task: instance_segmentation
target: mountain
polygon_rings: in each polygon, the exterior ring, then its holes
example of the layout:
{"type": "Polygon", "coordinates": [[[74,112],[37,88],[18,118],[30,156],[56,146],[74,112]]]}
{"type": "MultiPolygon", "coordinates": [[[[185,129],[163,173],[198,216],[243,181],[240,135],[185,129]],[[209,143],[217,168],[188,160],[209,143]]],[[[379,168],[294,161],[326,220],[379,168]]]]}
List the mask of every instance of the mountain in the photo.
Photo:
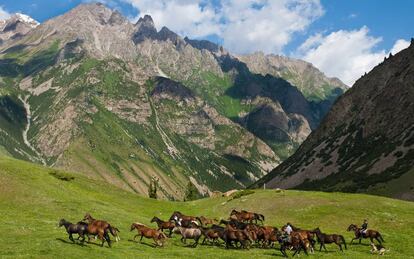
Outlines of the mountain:
{"type": "Polygon", "coordinates": [[[157,31],[151,16],[143,16],[134,25],[118,12],[107,8],[101,4],[92,3],[80,5],[66,13],[34,27],[23,36],[3,43],[0,49],[0,152],[19,158],[55,167],[79,171],[91,177],[104,180],[129,191],[146,194],[151,178],[159,179],[160,198],[181,199],[189,182],[196,186],[201,195],[208,195],[211,191],[245,187],[253,183],[277,165],[302,142],[309,132],[319,124],[321,117],[329,107],[326,103],[307,100],[299,89],[280,77],[252,73],[246,65],[224,49],[206,41],[184,39],[165,27],[157,31]],[[259,131],[255,122],[264,123],[266,131],[259,131]],[[263,118],[270,115],[278,119],[276,123],[263,118]]]}
{"type": "MultiPolygon", "coordinates": [[[[312,229],[318,226],[325,232],[343,234],[348,244],[353,236],[353,232],[347,232],[346,228],[350,223],[359,224],[364,217],[369,218],[369,226],[380,231],[391,251],[383,258],[411,258],[414,253],[414,214],[414,203],[410,202],[363,194],[328,193],[290,190],[281,192],[270,190],[254,190],[248,195],[237,198],[242,192],[238,192],[232,197],[220,197],[201,199],[189,202],[177,202],[149,199],[107,184],[105,181],[87,178],[80,173],[63,171],[44,167],[30,163],[0,156],[0,179],[2,186],[0,190],[1,232],[7,232],[7,244],[0,244],[0,257],[16,258],[25,255],[36,258],[51,257],[76,258],[136,258],[138,253],[143,258],[182,258],[191,253],[197,258],[233,258],[236,252],[238,258],[276,258],[281,255],[278,249],[265,249],[257,248],[246,250],[225,249],[223,245],[198,245],[196,249],[190,249],[180,241],[180,235],[173,234],[163,249],[154,249],[152,240],[144,239],[142,244],[129,241],[137,233],[129,231],[132,222],[140,222],[154,228],[158,225],[149,221],[155,216],[164,220],[169,218],[173,211],[178,210],[187,215],[203,215],[209,218],[227,218],[232,209],[253,211],[264,215],[266,225],[279,227],[287,222],[308,229],[312,229]],[[120,242],[113,242],[111,249],[93,244],[80,245],[71,243],[64,228],[57,228],[58,221],[63,218],[71,222],[78,222],[87,212],[91,213],[93,217],[106,220],[119,229],[120,242]],[[41,226],[34,228],[21,226],[41,226]]],[[[351,245],[342,254],[335,245],[327,245],[328,253],[315,251],[315,256],[331,258],[351,258],[355,259],[371,257],[369,250],[369,240],[364,240],[361,245],[351,245]]],[[[92,240],[97,244],[101,242],[92,240]]]]}
{"type": "Polygon", "coordinates": [[[269,74],[273,76],[283,78],[299,89],[308,100],[319,101],[329,100],[333,101],[349,88],[337,78],[331,78],[327,77],[320,71],[310,63],[302,60],[272,54],[266,55],[260,51],[249,55],[241,55],[237,58],[248,66],[249,70],[255,73],[264,75],[269,74]]]}
{"type": "Polygon", "coordinates": [[[16,13],[9,18],[5,20],[0,20],[0,46],[4,42],[8,40],[14,40],[23,36],[33,29],[37,27],[39,23],[30,17],[26,15],[20,13],[16,13]]]}
{"type": "Polygon", "coordinates": [[[258,182],[256,186],[265,184],[269,187],[291,188],[333,191],[364,192],[389,196],[410,200],[414,200],[414,84],[414,39],[411,45],[394,56],[391,56],[357,81],[354,86],[338,99],[317,130],[316,129],[292,156],[258,182]]]}

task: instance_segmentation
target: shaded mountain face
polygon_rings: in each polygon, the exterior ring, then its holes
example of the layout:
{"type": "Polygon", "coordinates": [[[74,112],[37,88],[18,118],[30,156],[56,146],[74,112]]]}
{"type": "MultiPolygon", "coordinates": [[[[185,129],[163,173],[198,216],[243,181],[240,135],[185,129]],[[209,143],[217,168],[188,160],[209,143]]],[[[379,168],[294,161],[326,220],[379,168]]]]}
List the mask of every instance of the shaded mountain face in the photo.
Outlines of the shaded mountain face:
{"type": "Polygon", "coordinates": [[[213,43],[182,38],[165,27],[157,31],[150,16],[143,17],[134,25],[119,13],[99,4],[83,4],[32,29],[21,38],[4,42],[0,47],[0,119],[6,123],[0,123],[0,151],[16,157],[70,170],[80,171],[92,177],[101,178],[128,191],[146,194],[152,176],[159,179],[159,196],[172,199],[182,199],[189,180],[203,196],[213,191],[247,187],[263,176],[299,145],[320,120],[320,114],[327,106],[307,100],[300,90],[282,78],[252,73],[246,65],[221,47],[215,48],[213,43]],[[266,129],[261,132],[259,122],[266,129]]]}
{"type": "Polygon", "coordinates": [[[327,100],[333,101],[345,91],[349,88],[337,78],[331,78],[327,77],[310,63],[305,61],[277,55],[265,55],[261,52],[257,52],[249,55],[238,56],[238,59],[246,64],[253,73],[264,75],[268,74],[277,77],[283,78],[299,89],[308,100],[319,102],[327,100]]]}
{"type": "Polygon", "coordinates": [[[368,74],[359,79],[352,88],[339,98],[318,129],[313,132],[292,157],[287,160],[258,182],[257,186],[265,183],[270,187],[310,189],[330,191],[365,192],[407,199],[414,200],[414,80],[414,42],[412,41],[410,47],[389,58],[375,68],[368,74]]]}

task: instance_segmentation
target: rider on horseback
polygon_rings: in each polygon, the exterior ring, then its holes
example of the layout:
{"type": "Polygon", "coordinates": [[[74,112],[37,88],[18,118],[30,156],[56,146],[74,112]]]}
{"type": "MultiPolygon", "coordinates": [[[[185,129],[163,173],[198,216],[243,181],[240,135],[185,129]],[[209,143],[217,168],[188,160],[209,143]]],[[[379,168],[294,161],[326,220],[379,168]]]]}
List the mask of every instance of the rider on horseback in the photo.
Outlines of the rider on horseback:
{"type": "Polygon", "coordinates": [[[362,223],[360,231],[361,235],[365,236],[363,235],[365,235],[368,228],[368,223],[367,219],[364,219],[363,224],[362,223]]]}

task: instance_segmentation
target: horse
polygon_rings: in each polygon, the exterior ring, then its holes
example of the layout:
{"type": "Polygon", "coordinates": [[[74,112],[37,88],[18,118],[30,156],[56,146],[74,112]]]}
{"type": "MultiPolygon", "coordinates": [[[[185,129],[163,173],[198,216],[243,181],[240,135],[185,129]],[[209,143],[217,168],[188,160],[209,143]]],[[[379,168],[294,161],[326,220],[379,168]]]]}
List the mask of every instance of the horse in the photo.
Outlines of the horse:
{"type": "Polygon", "coordinates": [[[202,227],[200,229],[204,238],[202,242],[202,245],[205,244],[206,239],[210,241],[213,244],[217,243],[218,245],[218,240],[222,234],[222,233],[224,230],[224,228],[220,226],[215,225],[215,227],[213,227],[214,225],[210,228],[202,227]]]}
{"type": "Polygon", "coordinates": [[[232,242],[235,242],[236,246],[238,241],[240,243],[242,248],[249,249],[250,245],[253,240],[250,234],[246,229],[242,230],[233,228],[231,225],[227,225],[226,229],[222,232],[221,238],[221,240],[222,238],[226,245],[226,249],[232,247],[232,242]]]}
{"type": "Polygon", "coordinates": [[[323,246],[326,252],[327,250],[325,244],[335,243],[339,248],[341,252],[342,251],[343,253],[342,244],[343,244],[346,250],[347,248],[346,243],[344,238],[342,235],[334,234],[326,234],[322,233],[318,226],[313,232],[316,234],[317,238],[319,244],[320,242],[320,247],[319,251],[321,251],[323,246]]]}
{"type": "Polygon", "coordinates": [[[167,229],[169,230],[169,237],[171,237],[172,233],[173,228],[174,230],[175,224],[173,222],[169,221],[164,221],[160,219],[159,218],[154,216],[151,221],[151,223],[156,222],[157,226],[158,226],[158,230],[164,231],[162,230],[167,229]]]}
{"type": "MultiPolygon", "coordinates": [[[[121,231],[118,228],[111,226],[109,228],[109,231],[114,238],[115,236],[115,241],[117,242],[121,240],[121,239],[118,233],[121,231]]],[[[83,225],[87,227],[88,227],[88,223],[87,223],[83,221],[80,221],[76,223],[79,225],[83,225]]],[[[88,238],[88,243],[90,240],[90,236],[88,232],[87,236],[88,238]]],[[[97,239],[97,235],[94,235],[95,239],[97,239]]],[[[79,240],[80,236],[79,235],[77,239],[79,240]]]]}
{"type": "Polygon", "coordinates": [[[59,227],[64,226],[66,230],[69,235],[69,238],[74,244],[75,242],[72,235],[73,234],[77,234],[79,235],[78,240],[80,236],[82,238],[81,242],[84,243],[85,239],[85,235],[87,235],[88,234],[87,225],[86,226],[82,224],[73,224],[69,222],[64,219],[61,219],[59,222],[59,227]]]}
{"type": "Polygon", "coordinates": [[[170,221],[174,221],[177,226],[188,228],[198,227],[199,224],[198,223],[196,217],[183,215],[183,214],[177,211],[176,211],[171,215],[170,220],[170,221]]]}
{"type": "Polygon", "coordinates": [[[307,247],[310,245],[308,241],[305,241],[300,238],[299,235],[293,233],[285,238],[282,231],[277,231],[276,234],[277,239],[280,245],[280,251],[284,257],[288,257],[286,250],[291,248],[295,251],[293,255],[293,257],[297,254],[299,254],[302,249],[303,249],[306,255],[308,255],[307,251],[307,247]]]}
{"type": "MultiPolygon", "coordinates": [[[[291,227],[293,232],[299,235],[299,236],[302,240],[306,241],[306,240],[310,242],[310,249],[312,254],[314,251],[314,247],[316,243],[315,239],[314,238],[315,234],[313,231],[309,230],[303,230],[300,228],[296,227],[291,224],[289,224],[291,227]]],[[[284,232],[287,226],[287,225],[285,225],[280,229],[284,232]]]]}
{"type": "Polygon", "coordinates": [[[190,246],[195,247],[198,245],[198,242],[202,234],[202,232],[200,229],[196,228],[185,228],[180,226],[176,226],[178,227],[175,227],[180,233],[182,237],[181,240],[185,245],[186,243],[186,239],[193,239],[196,241],[190,246]]]}
{"type": "Polygon", "coordinates": [[[369,237],[372,244],[373,242],[374,237],[379,243],[380,244],[382,244],[382,242],[385,242],[382,236],[379,231],[373,230],[369,230],[371,229],[366,230],[364,234],[362,233],[361,232],[361,228],[354,224],[351,224],[347,229],[347,231],[354,231],[355,237],[351,240],[350,244],[352,244],[355,239],[359,239],[359,244],[361,244],[361,240],[369,237]]]}
{"type": "Polygon", "coordinates": [[[174,211],[169,220],[171,221],[174,220],[176,221],[181,218],[181,219],[189,221],[197,221],[197,217],[193,216],[189,216],[185,215],[178,211],[174,211]]]}
{"type": "Polygon", "coordinates": [[[85,219],[88,223],[88,228],[87,226],[88,234],[95,235],[97,235],[100,240],[102,240],[101,246],[103,246],[105,241],[107,242],[109,247],[111,247],[111,241],[108,234],[110,231],[111,226],[110,225],[107,221],[94,219],[89,213],[85,214],[83,221],[85,219]]]}
{"type": "Polygon", "coordinates": [[[262,247],[266,247],[270,245],[274,242],[277,241],[276,235],[276,231],[279,229],[269,226],[259,226],[257,232],[257,240],[262,242],[262,247]]]}
{"type": "Polygon", "coordinates": [[[225,220],[224,219],[220,220],[219,224],[230,225],[233,227],[238,228],[236,229],[241,229],[241,230],[246,228],[248,224],[243,222],[241,222],[237,220],[232,219],[228,221],[229,220],[225,220]]]}
{"type": "Polygon", "coordinates": [[[199,216],[201,217],[196,217],[196,219],[200,222],[201,226],[205,226],[209,224],[211,225],[216,223],[219,221],[215,219],[209,219],[203,216],[199,216]]]}
{"type": "Polygon", "coordinates": [[[156,246],[163,246],[167,237],[164,233],[158,230],[150,228],[140,223],[132,223],[131,228],[130,226],[130,231],[132,231],[135,229],[137,230],[138,234],[134,236],[133,240],[137,239],[136,238],[136,237],[141,236],[140,242],[142,242],[143,237],[154,240],[156,246]]]}
{"type": "Polygon", "coordinates": [[[233,209],[230,214],[230,218],[231,216],[235,216],[236,217],[238,221],[244,222],[248,222],[252,223],[253,221],[254,220],[257,225],[257,221],[260,221],[262,224],[264,220],[264,215],[252,212],[244,211],[246,210],[241,210],[240,212],[234,209],[233,209]]]}

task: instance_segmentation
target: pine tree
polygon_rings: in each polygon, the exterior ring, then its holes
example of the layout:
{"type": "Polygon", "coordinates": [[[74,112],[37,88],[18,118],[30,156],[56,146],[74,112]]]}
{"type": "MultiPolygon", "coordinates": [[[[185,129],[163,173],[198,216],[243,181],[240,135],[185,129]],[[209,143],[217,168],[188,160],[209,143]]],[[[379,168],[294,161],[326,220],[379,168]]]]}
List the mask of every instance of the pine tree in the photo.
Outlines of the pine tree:
{"type": "Polygon", "coordinates": [[[190,201],[198,199],[200,195],[196,187],[190,182],[189,182],[187,186],[187,189],[185,194],[184,201],[190,201]]]}
{"type": "Polygon", "coordinates": [[[150,181],[149,189],[148,190],[148,194],[149,198],[157,199],[157,191],[159,179],[155,178],[156,177],[152,177],[150,181]]]}

